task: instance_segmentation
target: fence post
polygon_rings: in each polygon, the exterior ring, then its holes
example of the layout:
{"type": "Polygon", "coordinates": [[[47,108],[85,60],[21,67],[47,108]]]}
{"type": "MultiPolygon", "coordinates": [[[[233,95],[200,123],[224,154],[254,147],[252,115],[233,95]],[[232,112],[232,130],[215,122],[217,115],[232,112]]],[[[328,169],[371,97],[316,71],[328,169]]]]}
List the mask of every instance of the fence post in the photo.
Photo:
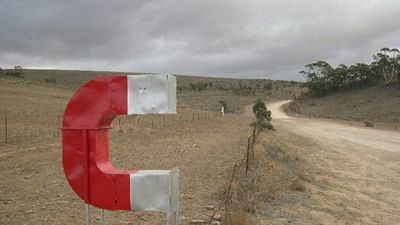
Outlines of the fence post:
{"type": "Polygon", "coordinates": [[[151,122],[151,128],[155,127],[154,126],[154,122],[152,117],[151,122]]]}
{"type": "Polygon", "coordinates": [[[256,137],[256,132],[257,124],[256,124],[253,129],[252,138],[252,148],[254,146],[256,137]]]}
{"type": "Polygon", "coordinates": [[[60,135],[60,115],[58,115],[57,122],[57,137],[61,136],[60,135]]]}
{"type": "Polygon", "coordinates": [[[119,117],[118,120],[119,128],[119,132],[122,133],[123,133],[123,131],[121,125],[121,117],[119,117]]]}
{"type": "Polygon", "coordinates": [[[250,144],[251,140],[251,136],[249,136],[248,139],[247,149],[246,156],[246,175],[247,173],[249,168],[249,164],[250,150],[250,146],[251,148],[250,144]]]}
{"type": "Polygon", "coordinates": [[[4,119],[5,125],[5,142],[7,145],[8,141],[8,125],[7,120],[7,116],[6,114],[4,119]]]}

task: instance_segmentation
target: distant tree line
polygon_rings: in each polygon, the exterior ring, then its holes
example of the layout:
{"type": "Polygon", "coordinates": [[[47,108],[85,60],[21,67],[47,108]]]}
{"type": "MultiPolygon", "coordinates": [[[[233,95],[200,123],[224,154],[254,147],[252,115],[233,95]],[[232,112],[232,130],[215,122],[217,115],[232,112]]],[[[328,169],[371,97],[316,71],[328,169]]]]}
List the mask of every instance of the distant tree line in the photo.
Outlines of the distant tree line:
{"type": "Polygon", "coordinates": [[[305,65],[305,70],[298,72],[306,78],[306,85],[313,96],[314,95],[321,96],[333,92],[337,90],[376,83],[382,80],[384,81],[386,86],[393,82],[396,75],[400,83],[400,51],[395,48],[383,48],[375,55],[373,55],[373,62],[370,64],[358,63],[348,66],[342,64],[335,68],[334,68],[325,61],[319,61],[305,65]]]}
{"type": "Polygon", "coordinates": [[[4,75],[8,76],[17,77],[19,78],[22,77],[23,73],[23,68],[20,66],[15,66],[14,69],[5,69],[3,70],[0,66],[0,75],[6,74],[4,75]]]}
{"type": "Polygon", "coordinates": [[[225,91],[232,94],[242,96],[254,96],[258,93],[269,93],[273,90],[295,87],[299,87],[303,84],[295,81],[265,80],[262,79],[258,80],[254,80],[250,79],[248,80],[243,80],[228,82],[221,82],[217,81],[211,82],[212,81],[204,82],[194,82],[183,84],[179,84],[177,88],[179,93],[186,90],[189,91],[198,92],[210,90],[214,90],[225,91]]]}

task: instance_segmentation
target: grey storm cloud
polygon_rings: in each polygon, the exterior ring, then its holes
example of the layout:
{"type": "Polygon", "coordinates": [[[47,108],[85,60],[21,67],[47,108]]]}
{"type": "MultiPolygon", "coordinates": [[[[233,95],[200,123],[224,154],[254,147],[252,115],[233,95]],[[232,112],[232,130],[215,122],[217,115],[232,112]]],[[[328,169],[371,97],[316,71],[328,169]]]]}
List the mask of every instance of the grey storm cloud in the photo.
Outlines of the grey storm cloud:
{"type": "Polygon", "coordinates": [[[383,47],[400,47],[400,0],[282,0],[278,1],[252,0],[192,0],[180,1],[176,0],[118,1],[84,1],[0,0],[0,66],[7,67],[18,65],[28,68],[80,69],[153,72],[249,78],[302,79],[298,73],[305,64],[322,59],[334,65],[371,61],[371,56],[383,47]]]}

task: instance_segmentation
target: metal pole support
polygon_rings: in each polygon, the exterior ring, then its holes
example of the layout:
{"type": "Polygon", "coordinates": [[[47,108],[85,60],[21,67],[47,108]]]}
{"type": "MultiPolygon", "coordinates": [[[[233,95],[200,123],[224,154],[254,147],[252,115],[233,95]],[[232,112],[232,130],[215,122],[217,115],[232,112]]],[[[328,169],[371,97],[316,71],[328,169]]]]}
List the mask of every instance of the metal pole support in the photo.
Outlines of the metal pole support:
{"type": "Polygon", "coordinates": [[[100,214],[100,225],[105,225],[104,213],[104,209],[101,209],[100,214]]]}
{"type": "Polygon", "coordinates": [[[90,206],[89,204],[85,204],[85,225],[90,225],[90,206]]]}

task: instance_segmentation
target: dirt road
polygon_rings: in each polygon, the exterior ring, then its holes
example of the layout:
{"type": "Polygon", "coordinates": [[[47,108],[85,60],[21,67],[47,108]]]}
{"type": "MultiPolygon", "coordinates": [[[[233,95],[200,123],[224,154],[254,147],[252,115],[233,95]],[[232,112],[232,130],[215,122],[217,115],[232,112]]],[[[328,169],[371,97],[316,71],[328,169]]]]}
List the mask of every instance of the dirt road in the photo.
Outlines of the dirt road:
{"type": "Polygon", "coordinates": [[[380,130],[369,128],[351,126],[343,123],[320,119],[309,119],[289,116],[282,110],[282,106],[290,101],[280,101],[269,105],[268,108],[272,110],[273,122],[277,129],[307,138],[312,143],[303,146],[305,158],[313,168],[312,173],[315,178],[306,185],[310,192],[310,197],[313,203],[305,207],[311,216],[310,224],[400,224],[400,132],[380,130]]]}

